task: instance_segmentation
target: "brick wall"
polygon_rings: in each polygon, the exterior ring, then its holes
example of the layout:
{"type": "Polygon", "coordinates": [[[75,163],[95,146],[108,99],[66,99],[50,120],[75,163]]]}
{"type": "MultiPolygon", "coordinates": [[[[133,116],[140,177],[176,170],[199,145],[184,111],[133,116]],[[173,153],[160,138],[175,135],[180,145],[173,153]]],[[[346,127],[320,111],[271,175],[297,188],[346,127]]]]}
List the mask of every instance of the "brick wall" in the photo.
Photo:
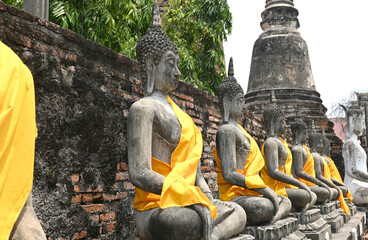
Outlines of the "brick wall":
{"type": "MultiPolygon", "coordinates": [[[[0,2],[0,40],[12,48],[30,69],[34,77],[36,96],[36,113],[38,132],[36,144],[33,197],[36,212],[49,239],[134,239],[136,234],[132,204],[134,196],[134,187],[129,180],[127,159],[126,125],[129,107],[144,94],[140,78],[138,63],[105,47],[88,40],[73,32],[0,2]]],[[[215,143],[216,130],[221,118],[217,97],[181,82],[176,91],[171,94],[174,101],[190,115],[203,134],[204,144],[202,160],[202,172],[212,191],[217,192],[215,164],[212,154],[215,143]]],[[[260,118],[253,118],[248,111],[244,123],[258,141],[263,141],[265,133],[261,129],[260,118]]]]}

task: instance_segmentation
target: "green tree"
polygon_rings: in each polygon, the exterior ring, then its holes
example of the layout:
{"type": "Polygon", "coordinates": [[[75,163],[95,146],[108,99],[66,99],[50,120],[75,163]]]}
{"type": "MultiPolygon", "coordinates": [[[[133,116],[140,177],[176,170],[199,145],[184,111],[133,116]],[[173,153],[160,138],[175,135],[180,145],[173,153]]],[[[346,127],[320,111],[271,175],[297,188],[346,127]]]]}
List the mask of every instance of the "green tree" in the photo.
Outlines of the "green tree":
{"type": "MultiPolygon", "coordinates": [[[[163,29],[179,48],[180,60],[180,69],[182,73],[182,80],[202,89],[215,93],[225,74],[224,57],[222,43],[231,30],[231,14],[226,0],[168,0],[163,10],[163,29]]],[[[144,35],[150,24],[153,0],[50,0],[50,21],[58,24],[63,27],[76,32],[88,38],[127,56],[136,59],[135,47],[138,40],[144,35]]],[[[4,0],[5,3],[21,7],[23,0],[4,0]]]]}

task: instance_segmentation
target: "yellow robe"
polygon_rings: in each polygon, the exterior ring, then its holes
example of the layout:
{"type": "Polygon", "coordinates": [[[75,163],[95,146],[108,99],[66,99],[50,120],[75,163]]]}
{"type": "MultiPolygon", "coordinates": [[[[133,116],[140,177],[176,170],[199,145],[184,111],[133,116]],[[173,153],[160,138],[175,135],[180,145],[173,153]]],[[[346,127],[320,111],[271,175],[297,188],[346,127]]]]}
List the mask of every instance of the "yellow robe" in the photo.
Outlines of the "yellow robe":
{"type": "Polygon", "coordinates": [[[12,229],[21,211],[32,188],[33,178],[35,140],[37,133],[35,114],[35,104],[34,85],[32,75],[30,71],[13,51],[0,41],[0,239],[8,239],[12,229]]]}
{"type": "Polygon", "coordinates": [[[194,186],[195,182],[198,164],[202,153],[203,143],[202,136],[199,130],[190,117],[183,111],[168,97],[167,98],[179,121],[182,127],[180,140],[178,145],[172,154],[170,165],[152,157],[152,170],[159,173],[165,177],[162,190],[161,195],[156,194],[144,191],[136,187],[136,193],[133,205],[137,210],[143,211],[159,207],[163,209],[170,207],[174,207],[187,206],[195,204],[202,204],[210,209],[212,217],[215,218],[217,213],[217,207],[213,205],[210,201],[202,192],[198,187],[194,186]]]}
{"type": "MultiPolygon", "coordinates": [[[[303,171],[314,177],[316,177],[315,173],[314,164],[314,160],[312,155],[309,150],[307,146],[303,145],[304,149],[307,151],[308,155],[307,161],[306,162],[303,168],[303,171]]],[[[298,181],[299,180],[308,186],[315,186],[315,184],[306,180],[302,179],[303,178],[298,177],[298,181]]]]}
{"type": "Polygon", "coordinates": [[[245,184],[247,188],[240,187],[229,183],[223,178],[221,166],[221,161],[217,155],[217,149],[215,148],[213,153],[216,160],[217,167],[216,170],[218,176],[217,181],[219,187],[219,191],[220,199],[224,201],[229,201],[236,197],[241,196],[251,196],[262,195],[257,192],[249,189],[263,188],[267,187],[261,178],[259,173],[263,166],[264,162],[262,155],[255,140],[239,125],[238,126],[246,136],[250,142],[250,152],[246,160],[246,164],[242,170],[237,169],[235,170],[245,176],[245,184]]]}
{"type": "MultiPolygon", "coordinates": [[[[328,165],[331,175],[331,177],[337,180],[342,183],[343,183],[343,181],[339,172],[333,160],[329,157],[327,157],[330,161],[328,165]]],[[[349,188],[348,187],[348,192],[345,197],[347,197],[351,203],[353,201],[353,197],[349,188]]]]}
{"type": "MultiPolygon", "coordinates": [[[[349,208],[346,203],[341,191],[340,190],[340,194],[338,199],[340,202],[340,206],[344,211],[346,214],[350,215],[350,211],[349,208]]],[[[330,170],[327,163],[323,157],[321,157],[322,160],[324,165],[324,169],[323,176],[327,179],[332,183],[330,170]]]]}
{"type": "MultiPolygon", "coordinates": [[[[264,151],[264,143],[261,150],[264,160],[264,166],[261,171],[261,177],[267,186],[274,190],[277,195],[282,195],[288,197],[287,193],[285,188],[295,188],[297,187],[291,185],[274,179],[269,176],[268,172],[267,163],[264,151]]],[[[279,164],[279,171],[280,171],[292,177],[293,177],[291,173],[292,163],[292,154],[289,148],[287,143],[280,137],[280,139],[285,147],[287,151],[287,157],[285,162],[285,166],[280,166],[279,164]]]]}

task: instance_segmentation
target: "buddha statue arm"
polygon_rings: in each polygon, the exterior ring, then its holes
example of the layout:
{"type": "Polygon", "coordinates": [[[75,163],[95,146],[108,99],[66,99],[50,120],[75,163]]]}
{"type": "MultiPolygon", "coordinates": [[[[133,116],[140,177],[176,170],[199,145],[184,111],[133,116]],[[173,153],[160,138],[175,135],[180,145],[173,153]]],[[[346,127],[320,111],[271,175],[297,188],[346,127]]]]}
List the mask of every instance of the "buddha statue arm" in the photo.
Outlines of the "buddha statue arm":
{"type": "Polygon", "coordinates": [[[152,128],[154,115],[154,111],[153,107],[138,101],[139,102],[134,103],[130,109],[128,120],[127,134],[128,142],[128,163],[131,182],[140,189],[160,195],[162,190],[163,184],[165,177],[158,173],[152,170],[151,158],[152,134],[152,128]]]}
{"type": "Polygon", "coordinates": [[[245,182],[246,177],[242,174],[236,171],[236,137],[234,132],[230,130],[225,130],[222,126],[218,130],[216,138],[216,143],[218,154],[219,159],[221,159],[221,163],[222,173],[224,178],[228,183],[245,188],[247,188],[245,182]]]}
{"type": "Polygon", "coordinates": [[[196,177],[195,185],[201,189],[201,190],[212,203],[213,199],[213,195],[211,191],[202,174],[201,169],[201,161],[199,161],[198,164],[197,172],[196,177]]]}
{"type": "Polygon", "coordinates": [[[331,178],[331,179],[335,185],[340,186],[344,186],[347,187],[345,185],[336,179],[332,177],[331,178]]]}
{"type": "MultiPolygon", "coordinates": [[[[314,153],[312,153],[315,163],[315,168],[316,178],[327,185],[328,186],[332,188],[335,188],[339,193],[340,191],[340,189],[334,184],[323,176],[322,171],[323,170],[322,167],[324,167],[323,161],[319,155],[314,153]]],[[[331,195],[331,191],[329,191],[330,193],[330,197],[331,195]]],[[[329,188],[328,190],[330,190],[329,188]]]]}
{"type": "Polygon", "coordinates": [[[306,151],[302,148],[304,147],[294,146],[292,150],[293,164],[293,166],[292,166],[296,175],[296,177],[299,177],[315,184],[324,188],[329,189],[329,188],[327,185],[316,178],[303,171],[304,166],[303,163],[303,151],[306,151]]]}
{"type": "Polygon", "coordinates": [[[281,182],[293,185],[301,189],[303,189],[307,191],[311,194],[310,189],[303,183],[294,178],[279,170],[279,166],[278,161],[279,158],[278,153],[278,145],[279,143],[273,138],[268,138],[265,143],[264,150],[265,155],[267,164],[268,173],[270,177],[281,182]]]}
{"type": "Polygon", "coordinates": [[[344,143],[343,148],[343,156],[345,163],[349,163],[345,167],[346,174],[348,174],[351,178],[359,180],[359,181],[368,182],[368,174],[363,172],[358,169],[357,162],[357,155],[356,153],[358,149],[357,148],[355,144],[350,140],[349,140],[344,143]]]}

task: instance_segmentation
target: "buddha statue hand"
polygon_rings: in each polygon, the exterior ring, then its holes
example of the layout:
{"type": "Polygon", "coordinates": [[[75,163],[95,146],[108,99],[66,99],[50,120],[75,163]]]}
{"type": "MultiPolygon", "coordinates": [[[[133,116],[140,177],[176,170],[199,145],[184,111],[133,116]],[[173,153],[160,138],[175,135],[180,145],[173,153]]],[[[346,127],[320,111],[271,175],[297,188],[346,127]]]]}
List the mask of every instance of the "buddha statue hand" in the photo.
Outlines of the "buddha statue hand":
{"type": "Polygon", "coordinates": [[[331,188],[328,187],[327,189],[329,192],[329,201],[331,201],[333,199],[334,195],[334,194],[331,188]]]}
{"type": "Polygon", "coordinates": [[[203,239],[206,240],[212,240],[212,238],[211,236],[214,229],[214,220],[211,215],[211,213],[208,208],[203,205],[199,204],[194,204],[193,207],[200,217],[202,222],[203,235],[203,239]]]}

